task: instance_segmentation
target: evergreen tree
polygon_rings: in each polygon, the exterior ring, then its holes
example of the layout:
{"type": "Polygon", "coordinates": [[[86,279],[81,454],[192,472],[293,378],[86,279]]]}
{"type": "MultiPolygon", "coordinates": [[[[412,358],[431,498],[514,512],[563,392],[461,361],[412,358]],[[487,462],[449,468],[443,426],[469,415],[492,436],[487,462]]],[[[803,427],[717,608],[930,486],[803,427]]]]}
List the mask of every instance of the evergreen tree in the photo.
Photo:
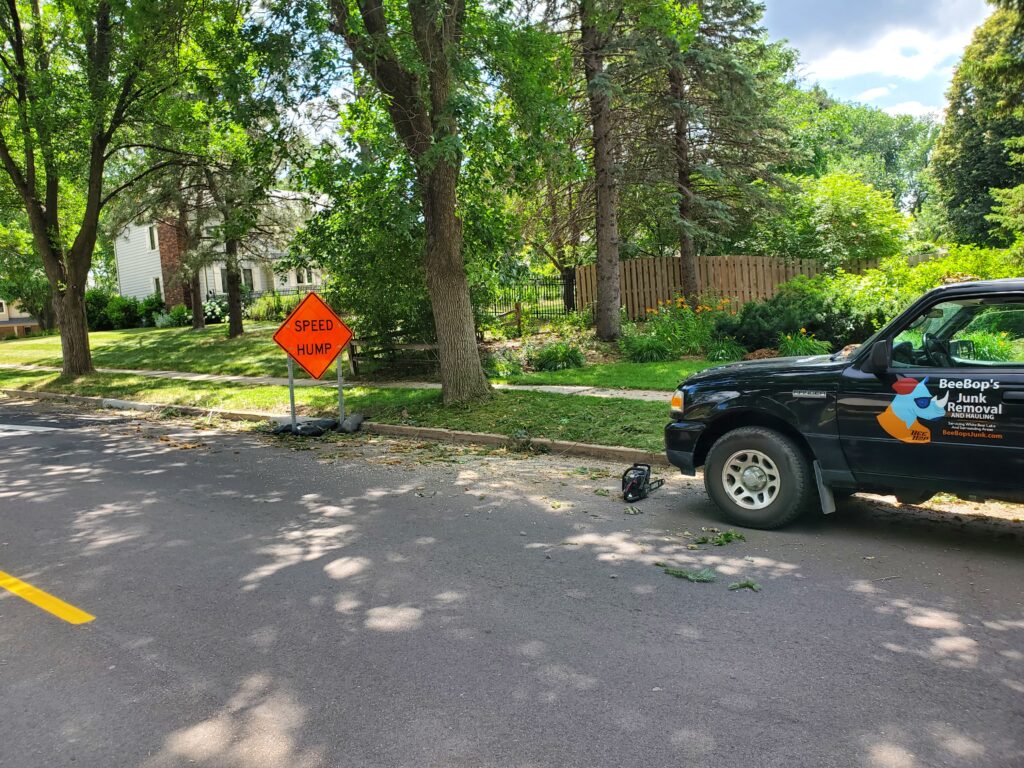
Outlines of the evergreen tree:
{"type": "Polygon", "coordinates": [[[761,24],[765,6],[751,0],[702,0],[698,5],[702,19],[693,43],[670,56],[667,76],[674,168],[681,279],[684,294],[694,298],[699,292],[697,269],[697,238],[708,239],[708,231],[730,226],[760,188],[751,182],[772,178],[771,168],[785,158],[786,137],[773,111],[779,87],[795,65],[794,55],[781,44],[768,42],[761,24]]]}
{"type": "Polygon", "coordinates": [[[1017,31],[1020,19],[1017,11],[997,10],[976,31],[954,75],[945,122],[937,141],[933,157],[933,171],[952,235],[958,242],[996,245],[1008,242],[1005,232],[993,231],[988,217],[993,207],[992,189],[1009,189],[1024,183],[1024,167],[1014,163],[1012,148],[1007,142],[1024,135],[1024,117],[1017,108],[1024,93],[1024,68],[1020,67],[1021,53],[1017,31]]]}

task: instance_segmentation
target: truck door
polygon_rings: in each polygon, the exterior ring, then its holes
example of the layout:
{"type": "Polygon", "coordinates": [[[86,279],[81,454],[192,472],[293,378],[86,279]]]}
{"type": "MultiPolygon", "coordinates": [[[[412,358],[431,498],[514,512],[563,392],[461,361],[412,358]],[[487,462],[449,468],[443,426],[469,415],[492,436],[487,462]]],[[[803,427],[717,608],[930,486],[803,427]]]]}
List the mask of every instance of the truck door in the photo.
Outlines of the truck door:
{"type": "Polygon", "coordinates": [[[842,375],[838,408],[840,435],[849,465],[860,482],[932,490],[965,486],[977,492],[1021,490],[1024,476],[1024,302],[1019,295],[987,295],[940,299],[886,332],[893,343],[892,362],[884,375],[867,374],[854,365],[842,375]]]}

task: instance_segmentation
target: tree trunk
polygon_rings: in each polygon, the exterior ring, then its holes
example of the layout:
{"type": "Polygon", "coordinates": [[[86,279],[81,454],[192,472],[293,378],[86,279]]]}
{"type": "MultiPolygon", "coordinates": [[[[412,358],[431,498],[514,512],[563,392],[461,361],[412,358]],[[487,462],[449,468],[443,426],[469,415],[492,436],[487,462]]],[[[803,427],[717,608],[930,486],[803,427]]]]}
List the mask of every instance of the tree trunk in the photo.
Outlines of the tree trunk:
{"type": "Polygon", "coordinates": [[[192,330],[201,330],[205,329],[205,319],[201,289],[200,273],[196,272],[192,277],[190,283],[190,289],[192,316],[192,330]]]}
{"type": "Polygon", "coordinates": [[[229,338],[234,338],[242,335],[244,331],[243,327],[241,289],[241,274],[238,262],[238,241],[234,239],[228,239],[225,243],[225,247],[229,328],[229,338]]]}
{"type": "Polygon", "coordinates": [[[561,274],[563,285],[563,305],[566,312],[573,312],[577,310],[576,299],[576,268],[570,266],[561,268],[561,274]]]}
{"type": "Polygon", "coordinates": [[[55,303],[51,294],[43,303],[40,309],[39,314],[36,318],[42,331],[53,331],[57,326],[55,312],[55,303]]]}
{"type": "Polygon", "coordinates": [[[89,373],[93,370],[89,341],[87,319],[84,298],[84,286],[69,284],[65,290],[54,295],[53,306],[60,332],[63,358],[63,375],[75,377],[89,373]]]}
{"type": "Polygon", "coordinates": [[[693,215],[693,192],[691,186],[692,166],[689,143],[689,121],[685,106],[685,86],[683,73],[680,67],[674,66],[669,69],[670,90],[674,106],[674,148],[676,164],[676,184],[679,197],[678,210],[680,221],[680,276],[683,295],[693,304],[697,301],[701,292],[697,264],[696,248],[689,224],[693,215]]]}
{"type": "Polygon", "coordinates": [[[425,270],[437,338],[443,401],[446,405],[486,397],[491,389],[482,368],[476,340],[474,316],[462,252],[462,225],[456,213],[456,191],[458,170],[445,161],[438,161],[432,170],[422,173],[421,180],[426,237],[425,270]]]}
{"type": "Polygon", "coordinates": [[[595,314],[597,335],[601,340],[610,341],[617,339],[620,331],[619,237],[617,219],[617,186],[609,84],[605,76],[603,46],[597,24],[597,15],[593,0],[581,0],[581,39],[591,118],[593,154],[596,188],[596,231],[597,249],[596,268],[597,296],[595,314]]]}

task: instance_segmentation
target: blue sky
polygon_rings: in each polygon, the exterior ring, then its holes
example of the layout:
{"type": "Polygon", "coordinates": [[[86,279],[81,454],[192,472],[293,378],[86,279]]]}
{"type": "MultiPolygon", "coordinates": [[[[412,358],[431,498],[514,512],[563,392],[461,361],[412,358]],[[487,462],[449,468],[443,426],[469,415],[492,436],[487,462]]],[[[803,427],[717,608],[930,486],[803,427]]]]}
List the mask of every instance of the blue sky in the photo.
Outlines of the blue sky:
{"type": "Polygon", "coordinates": [[[894,113],[921,114],[940,113],[945,104],[945,92],[951,80],[953,67],[958,61],[975,28],[993,9],[983,0],[764,0],[767,8],[765,23],[772,38],[787,38],[801,54],[801,72],[809,83],[818,82],[839,98],[868,103],[894,113]]]}

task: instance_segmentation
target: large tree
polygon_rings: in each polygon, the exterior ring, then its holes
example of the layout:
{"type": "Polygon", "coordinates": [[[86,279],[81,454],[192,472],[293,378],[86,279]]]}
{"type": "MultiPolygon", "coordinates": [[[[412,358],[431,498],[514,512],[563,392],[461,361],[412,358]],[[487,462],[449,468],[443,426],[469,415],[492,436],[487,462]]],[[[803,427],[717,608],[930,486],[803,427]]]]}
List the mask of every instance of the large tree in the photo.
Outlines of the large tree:
{"type": "MultiPolygon", "coordinates": [[[[205,328],[200,272],[218,258],[220,249],[216,247],[210,226],[216,210],[208,192],[204,170],[195,157],[178,150],[173,162],[123,194],[108,210],[105,219],[108,234],[116,238],[131,222],[158,222],[169,226],[181,256],[179,274],[168,275],[165,290],[182,288],[185,300],[192,310],[192,326],[195,331],[205,328]],[[171,281],[180,281],[177,286],[171,281]]],[[[184,129],[185,121],[174,121],[180,130],[184,129]]]]}
{"type": "Polygon", "coordinates": [[[656,109],[654,97],[638,85],[657,71],[664,71],[665,51],[672,61],[685,53],[693,37],[700,15],[696,4],[685,5],[677,0],[579,0],[578,11],[581,49],[590,113],[594,179],[597,294],[596,319],[598,337],[608,341],[619,336],[619,274],[620,242],[619,208],[624,160],[624,114],[644,115],[656,109]]]}
{"type": "Polygon", "coordinates": [[[164,182],[165,203],[175,209],[179,228],[190,245],[187,262],[190,273],[213,260],[224,264],[230,338],[243,334],[242,261],[265,262],[270,252],[286,250],[301,220],[302,204],[298,196],[287,191],[294,168],[303,164],[307,145],[302,136],[300,106],[321,94],[320,75],[324,54],[298,33],[303,32],[260,9],[252,0],[217,0],[211,4],[206,25],[195,31],[195,43],[189,51],[191,65],[182,83],[173,129],[164,136],[165,143],[174,148],[174,163],[165,170],[169,183],[164,182]],[[190,179],[177,193],[177,178],[183,174],[190,179]]]}
{"type": "Polygon", "coordinates": [[[807,176],[791,180],[791,184],[770,189],[767,205],[753,211],[747,236],[736,242],[738,252],[791,259],[798,257],[818,260],[825,268],[856,268],[858,262],[877,260],[899,254],[906,244],[909,220],[898,209],[890,196],[853,174],[833,173],[820,177],[807,176]]]}
{"type": "Polygon", "coordinates": [[[785,125],[791,149],[781,169],[794,175],[819,177],[829,173],[840,172],[857,174],[878,189],[889,193],[895,203],[912,212],[920,209],[926,195],[924,174],[940,125],[930,116],[891,115],[873,106],[837,101],[818,86],[809,90],[791,87],[782,90],[776,112],[785,125]]]}
{"type": "Polygon", "coordinates": [[[1018,108],[1024,91],[1024,71],[1018,30],[1020,18],[1015,10],[996,10],[977,30],[953,76],[945,122],[936,144],[933,159],[933,171],[953,236],[960,242],[984,244],[1006,244],[1006,232],[991,233],[992,225],[988,218],[993,206],[992,188],[1012,188],[1024,183],[1024,167],[1013,162],[1012,146],[1007,142],[1024,135],[1024,117],[1018,108]]]}
{"type": "Polygon", "coordinates": [[[463,155],[460,143],[460,110],[468,87],[479,74],[473,64],[473,50],[484,30],[486,12],[482,5],[464,0],[410,0],[407,6],[378,0],[362,0],[357,5],[346,0],[330,0],[334,30],[341,35],[357,63],[387,99],[387,108],[395,131],[415,168],[418,195],[425,226],[424,269],[437,338],[443,401],[450,404],[487,396],[489,389],[477,349],[473,310],[462,250],[463,236],[458,204],[458,189],[463,155]]]}
{"type": "Polygon", "coordinates": [[[785,159],[785,136],[773,110],[780,86],[795,64],[793,54],[781,44],[770,44],[761,25],[764,6],[751,0],[700,0],[700,24],[692,42],[667,36],[667,77],[672,144],[670,155],[673,159],[678,218],[677,222],[682,290],[684,294],[695,299],[700,291],[697,269],[697,236],[732,224],[751,203],[754,181],[772,178],[771,169],[785,159]]]}
{"type": "Polygon", "coordinates": [[[580,38],[589,105],[595,194],[596,288],[595,322],[598,339],[615,340],[620,332],[620,299],[618,201],[618,172],[616,166],[616,137],[614,132],[613,85],[606,71],[607,61],[619,32],[617,23],[622,14],[622,2],[603,3],[599,0],[579,0],[580,38]]]}
{"type": "Polygon", "coordinates": [[[524,22],[510,39],[500,69],[517,138],[515,147],[518,185],[513,191],[515,208],[522,212],[522,243],[535,268],[547,273],[553,266],[562,280],[562,301],[566,312],[581,309],[576,302],[576,269],[594,260],[593,238],[584,238],[595,221],[594,187],[591,161],[591,132],[586,84],[580,76],[581,62],[569,42],[577,35],[561,12],[558,0],[547,0],[543,17],[535,23],[524,22]]]}
{"type": "Polygon", "coordinates": [[[159,120],[164,99],[177,79],[177,59],[184,23],[191,9],[190,0],[85,0],[70,4],[36,0],[6,0],[0,10],[0,163],[20,198],[37,253],[53,293],[53,306],[61,334],[64,374],[78,375],[92,370],[85,311],[84,294],[103,210],[118,193],[149,173],[154,166],[135,165],[140,145],[147,144],[147,129],[159,120]],[[65,221],[62,210],[69,190],[76,190],[85,198],[79,217],[70,227],[65,221]],[[117,170],[119,179],[107,179],[110,168],[117,170]]]}

